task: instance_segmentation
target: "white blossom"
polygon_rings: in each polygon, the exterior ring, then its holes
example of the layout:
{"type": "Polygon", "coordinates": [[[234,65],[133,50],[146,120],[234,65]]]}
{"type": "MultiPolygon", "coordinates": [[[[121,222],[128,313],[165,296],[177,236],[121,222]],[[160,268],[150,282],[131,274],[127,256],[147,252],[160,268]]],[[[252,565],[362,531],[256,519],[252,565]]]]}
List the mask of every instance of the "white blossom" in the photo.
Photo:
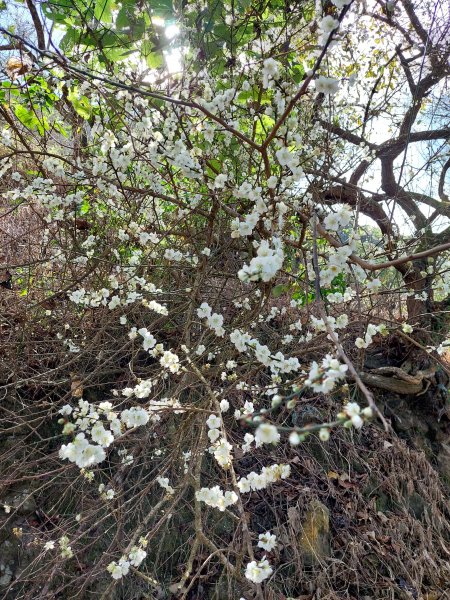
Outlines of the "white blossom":
{"type": "Polygon", "coordinates": [[[255,438],[257,447],[262,445],[271,443],[274,444],[278,443],[280,439],[280,435],[277,429],[274,425],[267,423],[263,423],[257,427],[255,434],[255,438]]]}
{"type": "Polygon", "coordinates": [[[256,584],[260,583],[269,577],[274,572],[270,565],[267,559],[264,556],[261,561],[252,561],[249,563],[247,565],[245,573],[246,578],[256,584]]]}
{"type": "Polygon", "coordinates": [[[271,552],[276,546],[276,537],[275,535],[270,533],[270,531],[268,531],[264,533],[259,535],[258,540],[259,540],[257,546],[267,551],[267,552],[271,552]]]}
{"type": "Polygon", "coordinates": [[[339,80],[330,77],[320,76],[315,80],[315,88],[318,93],[322,93],[326,95],[332,95],[336,94],[339,88],[339,80]]]}

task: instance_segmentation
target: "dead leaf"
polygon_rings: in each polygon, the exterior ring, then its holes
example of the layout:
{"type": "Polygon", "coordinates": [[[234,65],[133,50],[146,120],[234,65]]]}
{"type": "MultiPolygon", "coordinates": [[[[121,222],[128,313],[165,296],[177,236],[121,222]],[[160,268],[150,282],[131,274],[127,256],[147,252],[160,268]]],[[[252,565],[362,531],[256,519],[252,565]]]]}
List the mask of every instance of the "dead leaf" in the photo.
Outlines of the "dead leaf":
{"type": "Polygon", "coordinates": [[[342,487],[346,489],[353,489],[356,487],[355,483],[350,482],[350,478],[348,474],[348,473],[345,472],[340,474],[335,472],[336,471],[330,471],[327,473],[327,477],[332,480],[337,480],[338,484],[342,487]]]}
{"type": "Polygon", "coordinates": [[[14,56],[9,58],[6,62],[5,69],[8,76],[13,80],[19,76],[24,74],[30,71],[32,66],[31,60],[26,56],[14,56]]]}
{"type": "Polygon", "coordinates": [[[71,375],[71,391],[72,397],[77,399],[82,398],[83,394],[83,387],[81,378],[79,376],[72,372],[71,375]]]}

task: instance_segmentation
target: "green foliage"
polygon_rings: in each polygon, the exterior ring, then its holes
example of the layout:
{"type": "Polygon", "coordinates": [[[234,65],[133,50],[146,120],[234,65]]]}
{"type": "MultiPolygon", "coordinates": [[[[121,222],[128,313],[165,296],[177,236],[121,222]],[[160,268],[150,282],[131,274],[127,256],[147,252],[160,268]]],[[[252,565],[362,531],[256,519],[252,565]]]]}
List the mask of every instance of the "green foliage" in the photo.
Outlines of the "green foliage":
{"type": "Polygon", "coordinates": [[[20,123],[29,130],[37,132],[42,136],[47,132],[53,129],[65,137],[69,137],[67,131],[58,117],[57,111],[55,110],[60,99],[55,87],[44,76],[26,75],[23,85],[19,85],[14,82],[8,81],[2,82],[0,88],[0,102],[6,106],[12,111],[20,123]]]}
{"type": "Polygon", "coordinates": [[[88,120],[92,113],[92,108],[89,101],[87,97],[85,96],[78,97],[75,89],[69,93],[68,98],[72,104],[75,110],[83,119],[88,120]]]}
{"type": "MultiPolygon", "coordinates": [[[[224,74],[234,67],[240,49],[251,46],[276,25],[286,23],[286,6],[284,0],[271,0],[263,5],[257,0],[240,0],[233,5],[233,22],[227,20],[228,11],[223,1],[209,2],[202,11],[191,10],[189,4],[174,6],[172,0],[150,0],[145,3],[141,0],[95,0],[88,5],[82,0],[54,0],[42,2],[42,9],[47,19],[64,28],[65,34],[60,43],[61,50],[69,54],[77,54],[93,50],[99,62],[112,70],[114,62],[124,60],[132,54],[143,56],[149,68],[156,69],[164,66],[164,51],[183,44],[178,39],[168,40],[165,34],[165,26],[175,24],[182,16],[189,32],[189,46],[196,54],[193,68],[200,69],[207,63],[210,71],[217,75],[224,74]]],[[[284,38],[279,44],[279,55],[281,60],[292,69],[292,77],[295,82],[301,82],[306,67],[298,62],[298,50],[290,45],[289,39],[284,38]]],[[[314,1],[298,1],[290,6],[290,15],[308,22],[314,17],[314,1]]],[[[251,51],[259,58],[260,53],[256,48],[251,51]]]]}
{"type": "Polygon", "coordinates": [[[99,62],[111,68],[113,62],[124,60],[131,54],[137,52],[144,56],[149,67],[156,68],[163,64],[164,60],[162,50],[169,45],[160,23],[161,18],[165,20],[174,18],[171,0],[159,0],[147,3],[133,0],[95,0],[87,6],[82,0],[55,0],[42,3],[43,11],[47,19],[65,28],[65,34],[60,43],[61,49],[67,53],[80,52],[95,49],[95,54],[99,62]]]}
{"type": "Polygon", "coordinates": [[[281,284],[274,286],[272,289],[272,296],[276,298],[280,297],[281,296],[285,293],[289,291],[290,287],[288,284],[281,284]]]}

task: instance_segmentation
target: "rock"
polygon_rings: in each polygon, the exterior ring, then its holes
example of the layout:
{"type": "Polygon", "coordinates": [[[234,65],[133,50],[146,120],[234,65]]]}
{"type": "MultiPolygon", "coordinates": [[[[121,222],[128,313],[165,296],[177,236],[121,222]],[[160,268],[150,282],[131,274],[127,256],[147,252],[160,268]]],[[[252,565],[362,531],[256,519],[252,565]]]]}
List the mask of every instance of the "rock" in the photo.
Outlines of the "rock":
{"type": "Polygon", "coordinates": [[[16,568],[16,563],[18,559],[19,548],[18,544],[7,539],[2,543],[0,545],[0,588],[8,586],[11,582],[16,568]]]}
{"type": "MultiPolygon", "coordinates": [[[[40,545],[37,541],[36,534],[29,527],[25,518],[20,517],[1,529],[2,536],[0,539],[0,590],[9,586],[11,582],[19,577],[21,572],[28,567],[39,554],[41,550],[40,545]]],[[[14,598],[17,596],[2,596],[0,591],[0,598],[14,598]]]]}
{"type": "Polygon", "coordinates": [[[214,518],[214,526],[212,523],[213,530],[216,535],[226,535],[232,533],[235,522],[230,516],[225,513],[221,513],[216,520],[214,518]]]}
{"type": "Polygon", "coordinates": [[[2,562],[0,562],[0,588],[8,586],[11,582],[13,574],[13,573],[9,565],[2,562]]]}
{"type": "Polygon", "coordinates": [[[27,515],[34,512],[37,507],[34,497],[28,488],[23,488],[19,489],[16,489],[10,492],[0,499],[0,504],[9,506],[16,511],[16,514],[21,515],[27,515]]]}
{"type": "Polygon", "coordinates": [[[421,418],[412,411],[410,409],[406,401],[399,401],[395,402],[389,402],[388,405],[392,412],[394,429],[398,432],[403,433],[407,433],[414,431],[426,434],[429,428],[422,418],[421,418]]]}
{"type": "Polygon", "coordinates": [[[330,516],[329,509],[317,499],[313,499],[308,508],[303,525],[303,531],[300,537],[299,544],[305,560],[305,564],[315,564],[330,556],[331,549],[330,544],[330,516]]]}

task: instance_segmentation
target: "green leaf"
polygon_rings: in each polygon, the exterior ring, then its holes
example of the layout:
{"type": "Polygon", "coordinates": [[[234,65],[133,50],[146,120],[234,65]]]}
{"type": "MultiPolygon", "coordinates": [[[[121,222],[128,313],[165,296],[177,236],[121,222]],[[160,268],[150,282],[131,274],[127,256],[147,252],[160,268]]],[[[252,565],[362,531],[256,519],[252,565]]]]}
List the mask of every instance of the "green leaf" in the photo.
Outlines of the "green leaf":
{"type": "Polygon", "coordinates": [[[119,29],[125,28],[128,29],[130,25],[130,22],[136,18],[134,12],[134,4],[127,2],[123,2],[116,19],[116,27],[119,29]]]}
{"type": "Polygon", "coordinates": [[[94,8],[94,15],[97,20],[107,23],[112,23],[112,16],[111,12],[113,5],[113,0],[96,0],[94,8]]]}
{"type": "Polygon", "coordinates": [[[63,127],[61,124],[55,121],[53,124],[54,129],[55,129],[66,138],[68,138],[68,133],[63,127]]]}
{"type": "Polygon", "coordinates": [[[148,67],[154,69],[161,67],[164,63],[164,57],[163,53],[159,50],[155,41],[157,42],[157,40],[143,40],[141,47],[141,53],[145,58],[148,67]]]}
{"type": "Polygon", "coordinates": [[[296,64],[298,65],[293,66],[292,71],[292,77],[295,83],[299,84],[303,79],[305,71],[302,65],[296,64]]]}
{"type": "Polygon", "coordinates": [[[164,65],[164,57],[162,53],[163,52],[152,52],[145,57],[147,66],[150,68],[155,69],[160,67],[164,65]]]}
{"type": "Polygon", "coordinates": [[[17,105],[14,110],[16,116],[23,125],[28,128],[32,129],[36,126],[39,121],[34,112],[21,105],[17,105]]]}
{"type": "Polygon", "coordinates": [[[280,297],[284,293],[288,292],[289,288],[289,284],[280,284],[275,286],[274,286],[271,291],[272,292],[272,296],[276,298],[280,297]]]}
{"type": "Polygon", "coordinates": [[[79,39],[79,32],[75,29],[69,27],[66,33],[62,38],[59,45],[62,50],[65,51],[72,49],[72,48],[79,39]]]}
{"type": "Polygon", "coordinates": [[[85,120],[89,119],[92,113],[92,108],[88,99],[86,96],[82,96],[79,99],[74,90],[68,94],[68,99],[72,104],[76,112],[85,120]]]}

